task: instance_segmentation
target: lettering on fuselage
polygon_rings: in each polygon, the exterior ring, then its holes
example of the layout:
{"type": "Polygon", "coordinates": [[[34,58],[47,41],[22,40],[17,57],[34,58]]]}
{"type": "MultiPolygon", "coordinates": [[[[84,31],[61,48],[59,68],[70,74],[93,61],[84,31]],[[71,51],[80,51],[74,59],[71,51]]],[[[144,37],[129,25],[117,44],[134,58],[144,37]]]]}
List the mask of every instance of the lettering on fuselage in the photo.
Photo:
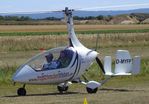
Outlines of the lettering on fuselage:
{"type": "Polygon", "coordinates": [[[50,80],[55,79],[63,78],[68,77],[69,77],[73,75],[73,73],[66,72],[68,73],[61,73],[50,75],[42,73],[39,77],[38,75],[37,78],[31,79],[28,80],[31,81],[40,81],[52,79],[50,80]]]}
{"type": "Polygon", "coordinates": [[[129,65],[132,61],[132,59],[116,59],[116,64],[124,64],[128,63],[129,65]]]}

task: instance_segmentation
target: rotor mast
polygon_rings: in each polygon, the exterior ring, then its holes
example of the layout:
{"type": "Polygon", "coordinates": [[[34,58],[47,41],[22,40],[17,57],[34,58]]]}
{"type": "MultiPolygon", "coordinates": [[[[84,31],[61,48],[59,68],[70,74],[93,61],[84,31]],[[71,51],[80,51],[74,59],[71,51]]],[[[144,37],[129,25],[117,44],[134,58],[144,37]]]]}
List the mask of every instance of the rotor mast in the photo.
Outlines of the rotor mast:
{"type": "Polygon", "coordinates": [[[75,11],[71,9],[68,9],[68,7],[65,7],[65,10],[62,11],[66,14],[65,15],[67,26],[68,33],[71,34],[71,32],[74,32],[73,20],[72,11],[75,11]]]}
{"type": "Polygon", "coordinates": [[[68,7],[66,7],[65,10],[63,10],[65,16],[67,27],[69,42],[69,46],[78,47],[84,47],[80,42],[76,36],[74,31],[73,20],[72,11],[75,11],[72,9],[68,9],[68,7]]]}

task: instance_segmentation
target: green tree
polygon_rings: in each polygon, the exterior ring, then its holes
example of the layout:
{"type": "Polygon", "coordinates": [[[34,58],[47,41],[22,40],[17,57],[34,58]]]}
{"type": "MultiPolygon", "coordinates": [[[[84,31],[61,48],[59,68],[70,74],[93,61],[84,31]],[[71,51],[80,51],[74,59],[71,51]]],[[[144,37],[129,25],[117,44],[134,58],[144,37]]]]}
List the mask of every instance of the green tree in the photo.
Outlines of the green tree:
{"type": "Polygon", "coordinates": [[[104,18],[104,16],[100,15],[96,17],[98,20],[103,20],[104,18]]]}

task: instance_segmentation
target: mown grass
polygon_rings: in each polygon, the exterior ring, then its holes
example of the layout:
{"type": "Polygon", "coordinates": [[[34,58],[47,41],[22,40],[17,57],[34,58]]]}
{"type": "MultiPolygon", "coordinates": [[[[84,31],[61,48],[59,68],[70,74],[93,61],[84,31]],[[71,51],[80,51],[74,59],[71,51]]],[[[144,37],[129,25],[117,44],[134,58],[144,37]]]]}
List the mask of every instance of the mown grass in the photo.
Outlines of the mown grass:
{"type": "MultiPolygon", "coordinates": [[[[80,31],[76,31],[76,34],[90,35],[91,34],[99,34],[110,33],[114,34],[112,33],[145,33],[149,32],[149,29],[134,29],[130,30],[88,30],[80,31]]],[[[66,32],[62,32],[64,31],[60,32],[0,32],[0,36],[36,36],[43,35],[41,36],[46,35],[65,35],[68,33],[66,32]]]]}
{"type": "MultiPolygon", "coordinates": [[[[67,26],[65,25],[0,25],[0,32],[67,32],[67,26]]],[[[118,30],[116,31],[121,30],[119,31],[124,30],[140,30],[149,29],[149,25],[137,25],[131,24],[133,25],[74,25],[75,31],[83,31],[81,32],[85,31],[83,32],[88,31],[98,31],[102,30],[106,31],[110,30],[108,31],[114,30],[112,31],[118,30]]]]}

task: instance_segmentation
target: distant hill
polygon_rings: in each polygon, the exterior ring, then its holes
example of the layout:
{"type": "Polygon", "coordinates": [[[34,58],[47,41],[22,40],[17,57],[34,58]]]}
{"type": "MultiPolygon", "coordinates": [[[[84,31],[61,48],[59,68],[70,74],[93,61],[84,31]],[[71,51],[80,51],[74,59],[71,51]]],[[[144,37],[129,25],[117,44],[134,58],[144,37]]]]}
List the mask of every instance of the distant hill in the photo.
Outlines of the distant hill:
{"type": "Polygon", "coordinates": [[[148,18],[143,21],[141,22],[144,24],[149,24],[149,18],[148,18]]]}
{"type": "Polygon", "coordinates": [[[148,14],[146,13],[131,13],[130,16],[133,17],[134,17],[138,20],[142,22],[143,21],[148,18],[149,18],[149,12],[148,14]]]}
{"type": "MultiPolygon", "coordinates": [[[[92,16],[105,15],[103,16],[111,15],[113,16],[123,14],[139,13],[149,13],[149,8],[143,8],[145,9],[140,9],[128,10],[114,11],[74,11],[73,15],[75,16],[84,17],[88,16],[92,16]]],[[[52,17],[61,18],[63,17],[63,13],[61,11],[60,13],[56,12],[48,12],[46,13],[37,13],[33,14],[35,13],[31,14],[0,14],[1,15],[17,16],[28,16],[34,19],[40,19],[48,17],[52,17]]]]}

